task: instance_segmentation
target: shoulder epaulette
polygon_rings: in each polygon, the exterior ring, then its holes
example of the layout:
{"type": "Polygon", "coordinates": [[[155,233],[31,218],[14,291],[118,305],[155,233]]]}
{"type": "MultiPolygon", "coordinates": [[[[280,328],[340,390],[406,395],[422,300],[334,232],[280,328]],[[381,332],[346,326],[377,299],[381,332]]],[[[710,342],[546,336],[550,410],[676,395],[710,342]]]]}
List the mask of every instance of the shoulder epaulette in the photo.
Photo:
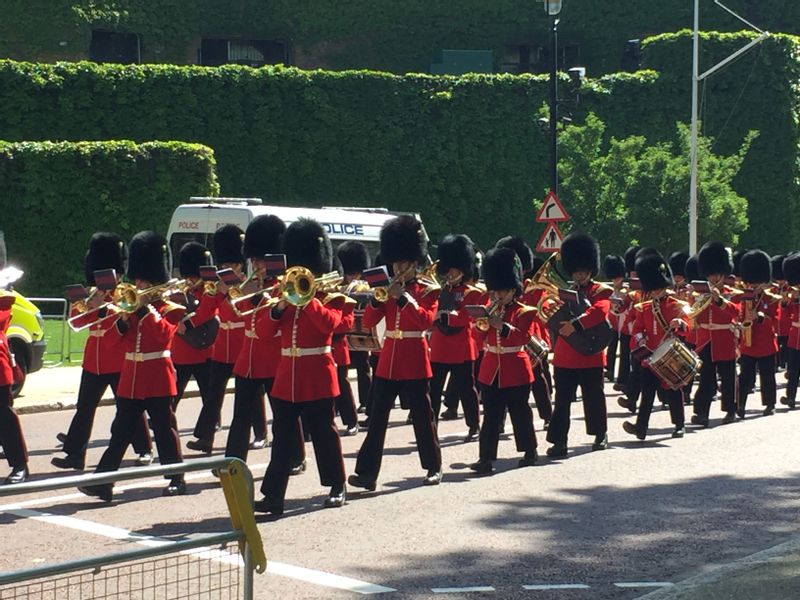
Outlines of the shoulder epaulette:
{"type": "Polygon", "coordinates": [[[466,287],[466,292],[468,293],[475,292],[482,293],[480,294],[485,293],[486,290],[481,288],[476,285],[467,284],[465,287],[466,287]]]}
{"type": "Polygon", "coordinates": [[[337,292],[331,292],[326,295],[322,300],[322,304],[325,305],[330,303],[336,300],[341,300],[343,304],[357,304],[356,300],[344,294],[337,292]]]}
{"type": "Polygon", "coordinates": [[[423,297],[428,295],[432,293],[441,291],[441,287],[437,285],[428,285],[423,289],[422,294],[423,297]]]}
{"type": "Polygon", "coordinates": [[[640,302],[634,305],[634,309],[640,312],[642,312],[646,306],[652,304],[652,300],[645,300],[647,301],[640,302]]]}
{"type": "Polygon", "coordinates": [[[597,287],[595,289],[592,294],[592,297],[596,297],[604,294],[611,295],[614,291],[613,287],[601,282],[596,282],[597,287]]]}
{"type": "Polygon", "coordinates": [[[532,311],[537,311],[536,307],[525,304],[524,304],[520,302],[519,305],[519,309],[518,314],[522,315],[528,313],[532,311]]]}
{"type": "Polygon", "coordinates": [[[764,297],[768,299],[771,303],[777,302],[782,300],[782,296],[775,293],[769,290],[765,290],[764,295],[764,297]]]}
{"type": "Polygon", "coordinates": [[[180,304],[165,300],[163,306],[163,312],[166,313],[176,310],[180,309],[185,311],[186,307],[180,304]]]}

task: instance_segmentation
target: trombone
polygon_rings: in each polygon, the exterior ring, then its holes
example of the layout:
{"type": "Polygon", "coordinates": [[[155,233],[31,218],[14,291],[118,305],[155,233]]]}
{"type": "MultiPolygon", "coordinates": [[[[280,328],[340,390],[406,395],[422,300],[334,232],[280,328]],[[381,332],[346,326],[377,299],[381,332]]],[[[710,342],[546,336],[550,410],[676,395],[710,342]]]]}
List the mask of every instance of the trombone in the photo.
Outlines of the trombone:
{"type": "Polygon", "coordinates": [[[97,323],[99,321],[93,320],[81,325],[75,325],[78,321],[110,307],[111,302],[105,302],[97,307],[89,310],[89,303],[100,291],[96,286],[88,289],[89,295],[85,298],[76,301],[71,305],[77,313],[67,319],[67,323],[73,331],[78,332],[88,328],[97,323]]]}
{"type": "Polygon", "coordinates": [[[154,300],[153,296],[162,297],[175,292],[181,292],[187,287],[187,280],[172,279],[167,282],[143,289],[138,289],[134,284],[126,283],[118,284],[114,291],[110,305],[122,312],[130,314],[135,312],[144,306],[150,303],[154,300]]]}
{"type": "MultiPolygon", "coordinates": [[[[384,303],[388,301],[389,297],[389,290],[394,284],[398,283],[404,285],[406,277],[411,273],[415,271],[414,265],[411,265],[403,272],[394,276],[387,285],[373,288],[372,291],[374,299],[378,302],[384,303]]],[[[425,283],[430,281],[425,278],[423,271],[422,278],[425,283]]]]}
{"type": "Polygon", "coordinates": [[[246,279],[239,284],[234,286],[231,286],[228,291],[228,296],[233,300],[241,300],[253,296],[253,294],[245,295],[243,291],[250,282],[255,280],[261,282],[262,278],[258,271],[254,270],[246,279]]]}

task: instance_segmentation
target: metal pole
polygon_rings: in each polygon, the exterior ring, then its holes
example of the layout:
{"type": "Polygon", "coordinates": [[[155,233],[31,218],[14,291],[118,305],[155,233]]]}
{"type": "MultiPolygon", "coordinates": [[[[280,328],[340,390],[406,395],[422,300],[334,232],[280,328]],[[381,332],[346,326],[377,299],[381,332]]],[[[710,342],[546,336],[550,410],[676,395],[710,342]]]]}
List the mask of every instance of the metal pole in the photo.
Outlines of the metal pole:
{"type": "Polygon", "coordinates": [[[550,189],[558,195],[557,142],[558,107],[557,94],[557,54],[558,48],[557,35],[559,19],[555,16],[552,23],[551,38],[551,60],[549,100],[550,108],[550,189]]]}
{"type": "Polygon", "coordinates": [[[698,234],[697,229],[697,205],[698,167],[698,144],[699,64],[699,0],[694,1],[693,53],[692,96],[691,143],[691,170],[689,216],[689,242],[690,254],[694,255],[697,251],[698,234]]]}

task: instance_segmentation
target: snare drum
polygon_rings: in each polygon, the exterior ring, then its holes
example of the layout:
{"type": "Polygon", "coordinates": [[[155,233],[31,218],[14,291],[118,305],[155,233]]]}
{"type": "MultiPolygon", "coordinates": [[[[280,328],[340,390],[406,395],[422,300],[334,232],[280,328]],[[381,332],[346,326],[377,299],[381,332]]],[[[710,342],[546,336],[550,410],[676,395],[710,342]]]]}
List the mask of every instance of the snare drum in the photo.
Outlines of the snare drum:
{"type": "Polygon", "coordinates": [[[702,363],[698,355],[679,340],[672,338],[663,341],[653,352],[651,356],[643,361],[643,365],[647,366],[668,388],[675,390],[679,389],[689,384],[701,367],[702,363]]]}
{"type": "Polygon", "coordinates": [[[348,347],[351,351],[380,352],[383,344],[383,340],[385,329],[385,320],[381,320],[376,327],[368,328],[364,328],[361,322],[361,315],[357,315],[356,324],[353,329],[346,334],[346,339],[348,347]]]}
{"type": "Polygon", "coordinates": [[[534,368],[547,359],[549,348],[545,342],[535,336],[532,336],[529,342],[525,346],[525,350],[529,357],[534,368]]]}

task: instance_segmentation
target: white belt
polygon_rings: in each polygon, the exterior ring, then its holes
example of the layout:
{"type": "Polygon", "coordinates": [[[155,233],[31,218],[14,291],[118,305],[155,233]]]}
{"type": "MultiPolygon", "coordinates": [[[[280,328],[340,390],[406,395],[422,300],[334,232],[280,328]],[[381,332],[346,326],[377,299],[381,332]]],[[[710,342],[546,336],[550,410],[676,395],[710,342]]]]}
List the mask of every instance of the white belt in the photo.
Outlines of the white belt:
{"type": "Polygon", "coordinates": [[[713,330],[733,330],[733,324],[705,323],[701,323],[698,327],[702,329],[713,330]]]}
{"type": "Polygon", "coordinates": [[[525,351],[525,346],[504,347],[492,346],[487,346],[486,350],[492,353],[499,354],[514,354],[525,351]]]}
{"type": "Polygon", "coordinates": [[[245,322],[221,322],[218,328],[225,330],[231,330],[245,327],[245,322]]]}
{"type": "Polygon", "coordinates": [[[386,330],[384,335],[388,338],[397,339],[403,339],[420,338],[424,337],[424,331],[415,331],[397,330],[391,329],[393,330],[386,330]]]}
{"type": "Polygon", "coordinates": [[[323,346],[325,347],[303,348],[298,347],[282,348],[281,351],[281,355],[284,356],[297,357],[319,355],[327,354],[331,352],[331,346],[323,346]]]}
{"type": "Polygon", "coordinates": [[[161,351],[144,353],[138,352],[125,352],[125,360],[131,360],[136,362],[140,362],[165,358],[169,358],[172,353],[168,350],[161,351]]]}
{"type": "Polygon", "coordinates": [[[106,334],[106,330],[95,330],[93,329],[89,331],[89,337],[102,337],[106,334]]]}
{"type": "Polygon", "coordinates": [[[798,322],[791,322],[791,326],[795,328],[800,328],[800,321],[796,321],[798,322]]]}

